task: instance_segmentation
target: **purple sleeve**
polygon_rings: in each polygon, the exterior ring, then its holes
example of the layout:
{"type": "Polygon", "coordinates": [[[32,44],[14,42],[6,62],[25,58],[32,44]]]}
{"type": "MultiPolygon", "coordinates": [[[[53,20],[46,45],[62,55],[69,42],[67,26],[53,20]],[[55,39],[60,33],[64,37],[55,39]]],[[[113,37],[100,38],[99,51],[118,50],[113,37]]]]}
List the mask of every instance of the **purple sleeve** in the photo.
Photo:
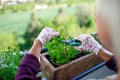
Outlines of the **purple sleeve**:
{"type": "Polygon", "coordinates": [[[34,56],[30,54],[28,54],[24,56],[21,63],[20,64],[18,68],[17,74],[16,75],[15,80],[35,80],[35,77],[40,68],[40,64],[37,58],[34,56]]]}
{"type": "Polygon", "coordinates": [[[117,63],[114,56],[112,56],[112,57],[106,64],[107,67],[112,70],[116,72],[118,72],[117,63]]]}

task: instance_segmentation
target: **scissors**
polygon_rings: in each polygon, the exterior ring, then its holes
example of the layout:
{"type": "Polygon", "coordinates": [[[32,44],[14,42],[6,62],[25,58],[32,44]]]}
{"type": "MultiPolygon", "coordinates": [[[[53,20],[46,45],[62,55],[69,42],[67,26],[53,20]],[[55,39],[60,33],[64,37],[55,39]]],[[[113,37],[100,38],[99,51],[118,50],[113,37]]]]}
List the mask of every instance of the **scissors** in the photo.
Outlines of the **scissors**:
{"type": "Polygon", "coordinates": [[[72,39],[68,40],[60,40],[59,42],[65,43],[65,44],[73,46],[79,46],[83,43],[82,42],[76,39],[72,39]]]}

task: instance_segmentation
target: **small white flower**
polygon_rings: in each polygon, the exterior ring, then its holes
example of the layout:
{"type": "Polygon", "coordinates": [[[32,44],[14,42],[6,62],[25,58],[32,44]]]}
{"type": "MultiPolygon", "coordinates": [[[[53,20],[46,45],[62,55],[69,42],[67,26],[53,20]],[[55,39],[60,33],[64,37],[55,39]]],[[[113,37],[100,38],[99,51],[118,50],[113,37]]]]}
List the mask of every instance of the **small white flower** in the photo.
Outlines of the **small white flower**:
{"type": "Polygon", "coordinates": [[[20,51],[20,54],[24,54],[24,52],[20,51]]]}

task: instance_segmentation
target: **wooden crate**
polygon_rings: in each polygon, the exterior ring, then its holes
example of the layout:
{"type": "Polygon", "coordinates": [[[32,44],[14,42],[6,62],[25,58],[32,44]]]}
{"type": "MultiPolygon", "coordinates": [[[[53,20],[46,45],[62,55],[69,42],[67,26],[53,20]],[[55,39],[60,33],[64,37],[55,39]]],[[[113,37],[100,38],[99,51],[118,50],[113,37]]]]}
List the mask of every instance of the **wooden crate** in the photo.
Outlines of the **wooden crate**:
{"type": "Polygon", "coordinates": [[[41,69],[43,73],[47,79],[48,80],[72,80],[70,79],[78,75],[79,75],[89,69],[103,62],[103,60],[94,54],[89,54],[82,57],[74,60],[67,64],[65,64],[55,68],[48,60],[46,57],[48,54],[49,53],[44,53],[43,55],[42,53],[40,57],[41,61],[41,69]]]}

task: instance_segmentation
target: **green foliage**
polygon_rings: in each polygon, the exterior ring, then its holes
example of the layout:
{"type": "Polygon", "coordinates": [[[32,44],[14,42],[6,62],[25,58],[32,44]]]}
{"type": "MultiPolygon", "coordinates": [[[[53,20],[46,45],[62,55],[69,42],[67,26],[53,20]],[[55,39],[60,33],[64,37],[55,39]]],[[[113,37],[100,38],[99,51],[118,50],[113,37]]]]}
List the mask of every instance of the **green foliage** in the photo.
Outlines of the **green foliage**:
{"type": "Polygon", "coordinates": [[[18,40],[16,39],[18,39],[16,35],[11,33],[7,34],[9,33],[1,33],[0,36],[0,51],[2,51],[8,48],[9,46],[16,47],[18,46],[18,40]]]}
{"type": "Polygon", "coordinates": [[[28,26],[23,36],[21,37],[24,39],[24,43],[19,43],[21,51],[22,50],[29,49],[32,45],[34,40],[40,32],[42,28],[43,27],[39,27],[40,25],[38,20],[35,14],[33,13],[32,13],[30,21],[28,26]]]}
{"type": "Polygon", "coordinates": [[[55,38],[48,42],[45,46],[45,47],[49,49],[49,54],[51,63],[55,65],[56,66],[61,65],[67,63],[68,63],[73,59],[77,57],[78,53],[78,51],[74,48],[72,47],[74,46],[71,46],[64,44],[58,41],[63,40],[65,39],[62,37],[57,37],[59,38],[55,38]]]}
{"type": "Polygon", "coordinates": [[[23,54],[18,50],[20,49],[13,49],[9,47],[8,50],[6,50],[2,52],[0,52],[0,80],[14,80],[14,78],[16,74],[16,72],[18,68],[19,62],[20,64],[21,59],[23,56],[23,54]]]}
{"type": "Polygon", "coordinates": [[[93,17],[94,12],[94,8],[93,10],[92,6],[90,6],[87,4],[81,4],[76,7],[77,9],[77,14],[76,12],[77,20],[77,21],[80,27],[87,27],[85,28],[91,27],[92,23],[93,25],[94,19],[94,15],[93,17]]]}
{"type": "Polygon", "coordinates": [[[65,3],[69,5],[77,3],[86,2],[94,2],[94,0],[53,0],[49,1],[47,3],[47,1],[45,2],[49,5],[61,4],[65,3]]]}
{"type": "MultiPolygon", "coordinates": [[[[19,46],[21,46],[21,50],[28,49],[30,48],[33,42],[33,41],[37,36],[40,32],[42,28],[44,28],[46,26],[52,27],[53,28],[59,32],[66,38],[70,37],[67,35],[73,36],[71,37],[75,37],[81,34],[89,33],[94,32],[95,32],[95,28],[93,24],[89,24],[90,27],[83,27],[81,28],[78,23],[77,18],[78,17],[74,14],[71,14],[69,15],[65,13],[64,9],[61,8],[58,12],[58,13],[55,18],[54,16],[51,20],[51,18],[41,18],[37,19],[36,17],[32,15],[31,18],[31,20],[27,29],[24,35],[23,36],[23,37],[25,41],[26,42],[21,45],[19,46]]],[[[93,19],[90,19],[91,23],[93,19]]],[[[86,26],[88,25],[83,25],[86,26]]]]}
{"type": "Polygon", "coordinates": [[[75,59],[85,55],[90,54],[91,53],[86,51],[82,52],[81,52],[75,49],[74,47],[60,42],[60,40],[65,40],[65,38],[61,36],[57,37],[53,39],[45,44],[45,47],[48,48],[49,57],[48,55],[47,57],[54,66],[60,66],[60,65],[68,63],[75,59]]]}
{"type": "Polygon", "coordinates": [[[8,6],[5,4],[4,4],[2,9],[0,10],[0,14],[10,13],[14,13],[24,11],[28,11],[33,10],[34,6],[34,3],[26,3],[22,4],[18,4],[13,6],[8,6]]]}
{"type": "Polygon", "coordinates": [[[65,13],[61,13],[57,15],[53,20],[49,19],[39,19],[39,20],[42,25],[40,26],[48,26],[53,28],[59,32],[62,33],[60,34],[67,38],[68,36],[69,38],[68,34],[69,35],[73,37],[78,36],[76,35],[82,34],[82,32],[78,24],[77,25],[76,16],[73,14],[69,15],[63,14],[65,13]]]}

